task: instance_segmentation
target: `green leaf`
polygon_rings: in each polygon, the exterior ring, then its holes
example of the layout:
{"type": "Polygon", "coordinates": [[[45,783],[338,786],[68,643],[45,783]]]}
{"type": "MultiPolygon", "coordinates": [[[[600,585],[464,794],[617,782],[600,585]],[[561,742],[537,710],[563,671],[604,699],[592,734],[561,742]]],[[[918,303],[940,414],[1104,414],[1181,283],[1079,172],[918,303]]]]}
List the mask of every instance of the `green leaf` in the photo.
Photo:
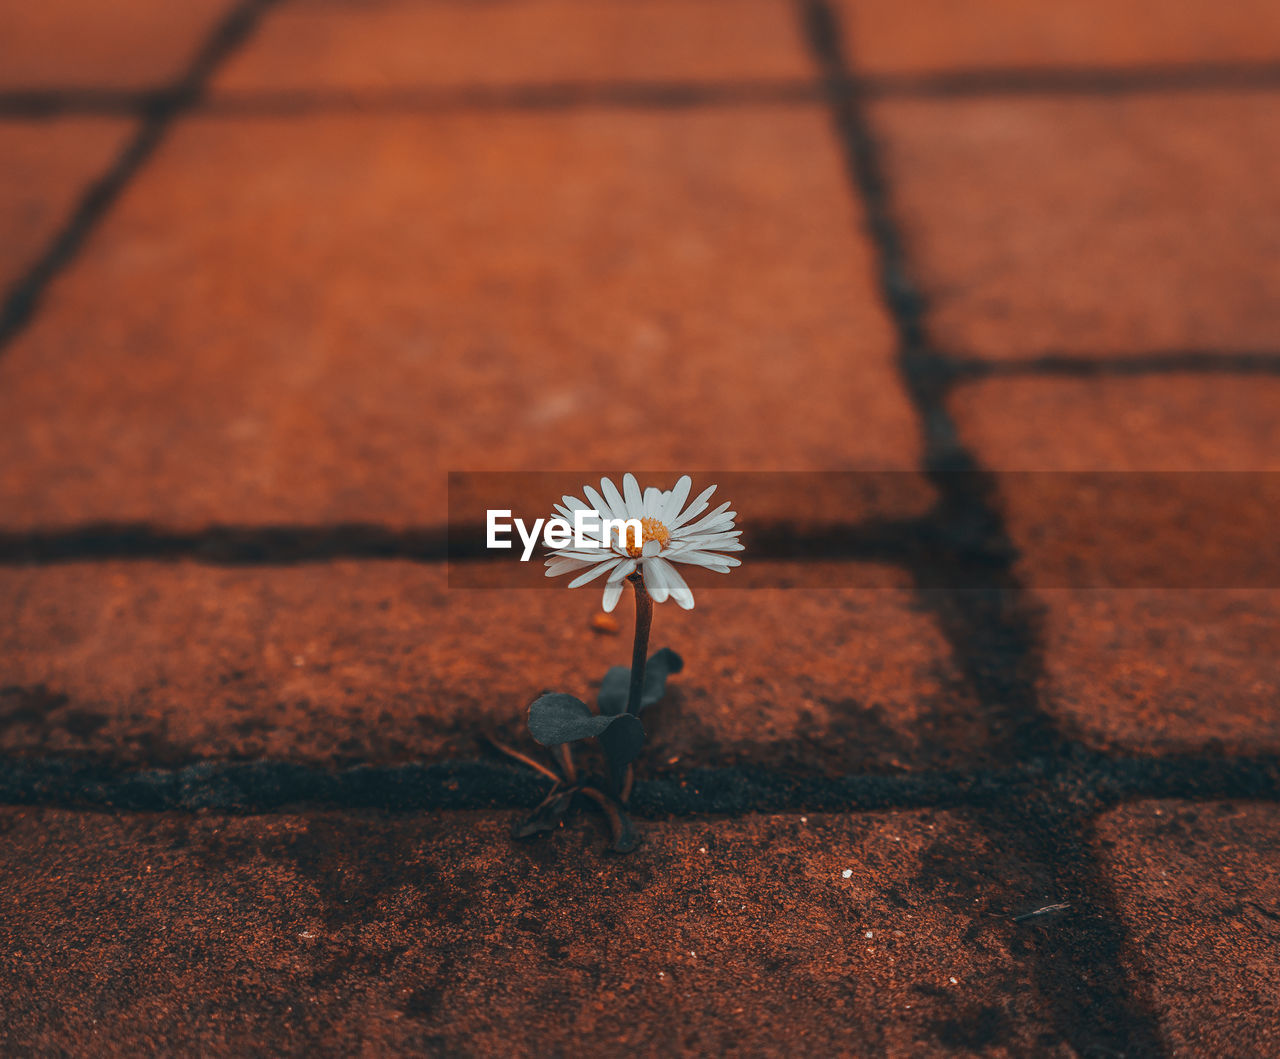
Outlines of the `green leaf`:
{"type": "Polygon", "coordinates": [[[671,649],[665,647],[660,649],[651,656],[646,664],[640,707],[642,709],[657,703],[664,695],[667,676],[681,672],[683,668],[683,659],[671,649]]]}
{"type": "Polygon", "coordinates": [[[580,700],[568,694],[553,693],[540,696],[529,708],[528,728],[534,739],[546,747],[597,736],[605,754],[615,785],[620,785],[627,765],[638,756],[644,740],[644,729],[638,718],[630,714],[596,715],[580,700]]]}
{"type": "Polygon", "coordinates": [[[644,743],[645,733],[639,718],[631,714],[624,713],[606,719],[608,725],[599,735],[599,741],[603,749],[615,789],[621,789],[627,766],[637,758],[644,743]]]}
{"type": "Polygon", "coordinates": [[[552,746],[600,735],[609,725],[613,718],[593,714],[585,703],[570,694],[552,693],[540,697],[532,703],[529,709],[528,729],[535,740],[545,746],[552,746]]]}
{"type": "Polygon", "coordinates": [[[597,699],[600,714],[613,715],[625,713],[629,691],[630,673],[629,667],[613,666],[607,672],[601,684],[597,699]]]}
{"type": "MultiPolygon", "coordinates": [[[[653,654],[646,663],[644,681],[641,694],[640,710],[655,704],[664,696],[667,676],[682,671],[683,662],[680,656],[669,648],[662,648],[653,654]]],[[[612,666],[602,681],[597,699],[600,713],[610,715],[621,714],[626,710],[629,691],[630,669],[622,666],[612,666]]]]}

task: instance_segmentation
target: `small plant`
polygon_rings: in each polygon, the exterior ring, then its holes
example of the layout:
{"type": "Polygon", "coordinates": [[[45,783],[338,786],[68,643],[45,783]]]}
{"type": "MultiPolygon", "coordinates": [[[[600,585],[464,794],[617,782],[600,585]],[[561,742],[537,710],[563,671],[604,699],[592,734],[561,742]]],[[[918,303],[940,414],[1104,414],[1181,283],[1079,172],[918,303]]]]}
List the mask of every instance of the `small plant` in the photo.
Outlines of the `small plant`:
{"type": "Polygon", "coordinates": [[[608,477],[601,480],[600,491],[584,486],[586,501],[566,495],[554,508],[569,523],[579,511],[631,525],[613,540],[607,525],[568,547],[553,550],[546,563],[548,577],[574,572],[571,589],[606,576],[602,606],[607,613],[615,608],[627,583],[632,586],[637,607],[631,667],[612,666],[601,681],[595,712],[577,696],[561,693],[544,694],[529,706],[528,729],[533,738],[551,751],[553,769],[518,751],[495,743],[499,749],[553,780],[553,788],[535,810],[514,829],[516,838],[529,838],[558,828],[578,794],[588,798],[604,812],[610,826],[612,851],[623,853],[635,848],[638,839],[626,811],[645,734],[639,714],[662,699],[668,677],[684,668],[679,654],[665,647],[646,658],[654,605],[672,599],[686,611],[694,607],[693,593],[674,564],[695,565],[726,574],[741,561],[725,553],[743,550],[728,501],[706,514],[716,486],[708,487],[686,506],[693,482],[685,475],[667,492],[651,487],[642,491],[634,475],[627,473],[621,493],[608,477]],[[579,775],[572,744],[595,738],[606,762],[607,779],[579,775]]]}

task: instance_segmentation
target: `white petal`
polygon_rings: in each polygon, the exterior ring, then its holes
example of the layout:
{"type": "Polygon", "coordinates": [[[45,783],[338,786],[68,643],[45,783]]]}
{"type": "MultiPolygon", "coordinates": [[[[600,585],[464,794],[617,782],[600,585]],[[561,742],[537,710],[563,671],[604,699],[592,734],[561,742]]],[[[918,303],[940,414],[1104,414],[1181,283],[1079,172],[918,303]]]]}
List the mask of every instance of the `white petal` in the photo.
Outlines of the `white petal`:
{"type": "Polygon", "coordinates": [[[666,523],[669,530],[673,530],[700,514],[708,505],[708,500],[717,487],[713,485],[701,492],[683,513],[677,516],[671,521],[666,523]]]}
{"type": "Polygon", "coordinates": [[[666,558],[679,558],[689,554],[715,554],[719,560],[721,552],[732,552],[745,550],[740,546],[734,547],[727,544],[711,545],[696,544],[688,547],[683,546],[669,549],[663,553],[666,558]]]}
{"type": "Polygon", "coordinates": [[[667,552],[702,551],[740,551],[745,549],[739,542],[732,540],[699,540],[687,542],[680,542],[669,548],[667,552]]]}
{"type": "Polygon", "coordinates": [[[645,513],[644,508],[644,496],[634,475],[629,472],[624,475],[623,484],[625,498],[629,516],[634,517],[643,517],[645,513]]]}
{"type": "Polygon", "coordinates": [[[619,582],[635,570],[637,563],[636,559],[628,559],[615,566],[608,579],[610,583],[619,582]]]}
{"type": "Polygon", "coordinates": [[[740,552],[745,550],[744,545],[733,543],[724,543],[715,545],[696,544],[669,549],[663,553],[665,557],[672,558],[691,553],[718,553],[740,552]]]}
{"type": "Polygon", "coordinates": [[[604,495],[614,513],[615,518],[628,519],[631,515],[628,506],[612,481],[606,477],[601,479],[601,488],[604,495]]]}
{"type": "Polygon", "coordinates": [[[692,483],[690,476],[684,475],[678,481],[675,486],[665,497],[665,502],[662,509],[656,517],[665,524],[670,526],[671,522],[679,513],[681,508],[689,494],[692,483]]]}
{"type": "Polygon", "coordinates": [[[693,525],[687,525],[672,532],[673,538],[682,538],[710,533],[731,532],[734,528],[734,512],[726,512],[714,517],[710,516],[693,525]]]}
{"type": "Polygon", "coordinates": [[[663,557],[672,562],[677,562],[686,564],[727,569],[741,565],[741,561],[730,557],[702,551],[668,553],[663,557]]]}
{"type": "Polygon", "coordinates": [[[644,544],[642,554],[646,558],[660,554],[661,550],[660,542],[656,540],[650,540],[644,544]]]}
{"type": "MultiPolygon", "coordinates": [[[[706,562],[704,563],[693,563],[688,565],[697,565],[699,568],[722,574],[729,574],[731,567],[713,562],[706,562]]],[[[673,560],[682,562],[684,560],[673,560]]]]}
{"type": "Polygon", "coordinates": [[[694,602],[692,591],[676,568],[660,556],[652,560],[652,564],[656,567],[660,565],[663,580],[671,598],[683,609],[688,610],[693,608],[694,602]]]}
{"type": "MultiPolygon", "coordinates": [[[[571,526],[575,526],[575,514],[579,511],[590,513],[593,509],[578,499],[564,495],[562,504],[552,505],[555,509],[571,526]]],[[[601,535],[598,529],[587,526],[584,530],[584,534],[588,539],[601,540],[601,535]]]]}
{"type": "Polygon", "coordinates": [[[553,577],[572,571],[581,571],[593,563],[574,558],[558,557],[547,560],[546,577],[553,577]]]}
{"type": "Polygon", "coordinates": [[[582,574],[568,584],[568,588],[576,588],[593,580],[616,566],[621,561],[615,559],[598,564],[596,567],[582,574]]]}
{"type": "Polygon", "coordinates": [[[718,562],[724,557],[719,553],[726,552],[739,551],[743,550],[741,546],[734,546],[727,544],[713,547],[697,545],[675,547],[667,550],[662,553],[664,557],[669,559],[678,558],[683,561],[683,557],[689,555],[714,554],[718,562]]]}
{"type": "Polygon", "coordinates": [[[588,501],[601,516],[603,518],[611,519],[621,517],[613,511],[611,507],[597,491],[590,486],[584,486],[584,492],[588,501]]]}
{"type": "Polygon", "coordinates": [[[722,517],[726,511],[730,508],[731,502],[726,501],[712,512],[696,523],[685,528],[684,533],[689,534],[699,532],[705,527],[717,524],[722,521],[722,517]]]}
{"type": "Polygon", "coordinates": [[[671,547],[682,547],[690,544],[701,545],[712,542],[737,543],[742,532],[741,530],[729,531],[717,531],[694,534],[687,536],[672,537],[671,547]]]}
{"type": "Polygon", "coordinates": [[[624,583],[620,581],[607,584],[604,590],[602,605],[604,612],[612,612],[615,607],[620,597],[624,587],[624,583]]]}
{"type": "Polygon", "coordinates": [[[670,590],[666,577],[664,567],[669,566],[656,556],[643,558],[643,570],[645,587],[655,603],[664,603],[669,596],[670,590]]]}
{"type": "Polygon", "coordinates": [[[658,513],[663,505],[663,492],[655,487],[650,487],[645,490],[643,504],[643,517],[658,517],[658,513]]]}

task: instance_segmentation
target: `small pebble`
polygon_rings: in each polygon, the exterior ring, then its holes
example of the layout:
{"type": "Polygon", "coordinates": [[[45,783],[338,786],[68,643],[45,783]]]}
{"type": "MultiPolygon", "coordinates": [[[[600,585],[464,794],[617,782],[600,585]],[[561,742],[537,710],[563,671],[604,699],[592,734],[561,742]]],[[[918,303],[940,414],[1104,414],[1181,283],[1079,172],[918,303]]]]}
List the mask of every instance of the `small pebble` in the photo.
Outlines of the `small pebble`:
{"type": "Polygon", "coordinates": [[[853,873],[851,869],[845,869],[842,873],[842,877],[845,879],[850,879],[853,873]]]}
{"type": "Polygon", "coordinates": [[[620,629],[620,625],[618,621],[610,615],[605,613],[596,613],[591,620],[591,628],[598,633],[607,634],[616,634],[620,629]]]}
{"type": "Polygon", "coordinates": [[[872,931],[867,931],[864,936],[868,939],[872,939],[874,935],[872,931]]]}
{"type": "Polygon", "coordinates": [[[958,984],[957,979],[953,976],[949,978],[949,982],[952,984],[958,984]]]}

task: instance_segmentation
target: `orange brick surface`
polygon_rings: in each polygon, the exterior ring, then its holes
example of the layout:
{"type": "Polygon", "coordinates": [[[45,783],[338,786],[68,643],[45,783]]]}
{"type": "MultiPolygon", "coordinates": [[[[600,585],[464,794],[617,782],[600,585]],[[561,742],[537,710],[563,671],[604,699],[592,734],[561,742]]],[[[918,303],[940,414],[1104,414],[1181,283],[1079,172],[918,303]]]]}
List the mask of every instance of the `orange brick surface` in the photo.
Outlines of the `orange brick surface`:
{"type": "Polygon", "coordinates": [[[1099,841],[1107,848],[1108,866],[1115,876],[1120,908],[1131,926],[1132,946],[1125,959],[1141,974],[1149,977],[1169,1050],[1174,1054],[1267,1054],[1280,1046],[1280,991],[1276,941],[1277,851],[1280,847],[1280,819],[1273,804],[1187,804],[1171,801],[1134,802],[1105,816],[1098,826],[1099,841]]]}
{"type": "Polygon", "coordinates": [[[939,344],[955,352],[997,359],[1024,358],[1050,352],[1089,357],[1154,350],[1274,350],[1280,314],[1274,292],[1280,279],[1280,192],[1267,175],[1280,163],[1280,145],[1271,133],[1276,105],[1270,92],[1171,93],[1096,99],[1045,98],[886,102],[874,108],[875,127],[886,147],[896,206],[929,300],[931,333],[939,344]]]}
{"type": "Polygon", "coordinates": [[[0,1054],[758,1054],[1261,1056],[1280,1052],[1275,893],[1280,763],[1280,588],[1273,585],[1280,364],[1277,5],[1260,0],[890,3],[886,0],[201,0],[54,1],[0,10],[0,481],[0,1054]],[[509,837],[545,781],[480,744],[487,733],[531,751],[523,710],[544,689],[592,697],[602,673],[631,654],[631,602],[600,623],[600,590],[462,589],[445,547],[480,516],[446,486],[448,471],[570,470],[680,472],[901,470],[892,484],[737,479],[748,564],[686,612],[658,605],[650,648],[671,644],[687,663],[652,712],[632,803],[642,844],[625,858],[605,854],[601,816],[583,811],[533,845],[509,837]],[[1095,491],[1039,488],[1068,472],[1113,472],[1126,522],[1097,514],[1095,491]],[[934,568],[958,549],[1003,592],[939,589],[934,568]],[[1185,588],[1213,564],[1259,584],[1185,588]],[[1145,587],[1081,588],[1127,563],[1145,587]],[[1025,477],[932,473],[962,463],[1025,477]]]}
{"type": "Polygon", "coordinates": [[[999,493],[1010,534],[1021,554],[1016,569],[1036,589],[1044,648],[1042,692],[1047,710],[1089,745],[1127,752],[1192,753],[1207,745],[1236,754],[1280,750],[1280,728],[1272,705],[1280,693],[1280,671],[1273,646],[1280,615],[1274,563],[1259,562],[1259,578],[1191,590],[1175,587],[1213,570],[1246,571],[1257,550],[1272,548],[1275,539],[1270,494],[1252,495],[1269,477],[1214,478],[1213,472],[1276,471],[1275,407],[1280,391],[1274,379],[1176,373],[1136,377],[997,379],[958,387],[950,401],[963,436],[986,467],[1017,472],[1046,472],[1040,480],[1010,474],[999,493]],[[1127,520],[1119,525],[1090,521],[1087,493],[1104,490],[1127,520]],[[1098,572],[1115,571],[1117,588],[1103,588],[1084,571],[1095,561],[1098,572]],[[1208,549],[1231,547],[1231,562],[1217,562],[1208,549]],[[1130,472],[1125,476],[1090,478],[1080,472],[1130,472]],[[1130,558],[1109,567],[1106,560],[1119,552],[1130,558]],[[1070,487],[1052,487],[1068,471],[1070,487]]]}
{"type": "Polygon", "coordinates": [[[296,1050],[496,1051],[534,1056],[583,1046],[599,1056],[652,1051],[775,1051],[779,1041],[806,1041],[812,1048],[945,1054],[963,1047],[1025,1053],[1055,1034],[1035,987],[1022,976],[1028,931],[1009,918],[1009,897],[1038,880],[956,814],[927,813],[655,823],[643,848],[628,859],[598,860],[598,836],[581,823],[554,845],[511,846],[505,814],[442,814],[432,818],[307,813],[259,817],[76,814],[17,810],[3,814],[3,900],[25,910],[0,924],[0,963],[17,1004],[0,1017],[0,1038],[9,1050],[171,1047],[189,1051],[296,1050]],[[922,891],[916,879],[951,860],[953,880],[922,891]]]}
{"type": "Polygon", "coordinates": [[[23,279],[67,221],[67,217],[86,189],[106,171],[132,128],[125,120],[68,120],[37,124],[0,121],[0,154],[5,160],[0,172],[0,227],[5,235],[0,244],[0,291],[7,291],[23,279]]]}
{"type": "MultiPolygon", "coordinates": [[[[526,591],[447,590],[442,569],[405,563],[343,563],[263,572],[163,564],[71,565],[32,571],[0,571],[3,598],[11,601],[0,644],[5,679],[3,749],[20,755],[76,754],[136,764],[261,756],[316,762],[390,762],[476,756],[479,737],[492,731],[521,741],[525,707],[545,689],[568,691],[591,702],[606,668],[630,661],[630,601],[619,605],[620,635],[602,638],[589,623],[599,608],[599,589],[526,591]]],[[[687,661],[667,700],[647,714],[653,771],[742,763],[834,773],[949,767],[984,759],[983,728],[939,633],[904,592],[810,590],[702,592],[692,613],[662,605],[654,619],[653,646],[671,644],[687,661]]]]}
{"type": "Polygon", "coordinates": [[[1102,376],[1085,379],[1050,377],[988,380],[957,387],[948,403],[965,439],[979,454],[985,466],[997,471],[1104,472],[1272,472],[1280,470],[1280,421],[1274,411],[1280,404],[1280,381],[1274,377],[1172,371],[1134,377],[1102,376]]]}
{"type": "Polygon", "coordinates": [[[1274,61],[1280,57],[1280,15],[1269,0],[1237,0],[1227,4],[1204,0],[1082,0],[1069,4],[1026,3],[1021,0],[983,0],[962,4],[933,0],[906,5],[889,0],[837,0],[849,44],[861,70],[889,73],[925,73],[988,69],[1055,68],[1111,69],[1160,65],[1274,61]]]}
{"type": "Polygon", "coordinates": [[[90,0],[50,0],[38,3],[6,3],[0,13],[0,89],[48,90],[69,89],[116,89],[139,90],[164,88],[182,75],[209,34],[235,5],[227,0],[114,0],[109,5],[90,0]]]}
{"type": "Polygon", "coordinates": [[[445,474],[450,469],[566,469],[643,461],[651,468],[781,469],[910,468],[918,461],[917,429],[892,364],[888,326],[874,294],[868,256],[823,117],[809,110],[764,108],[651,115],[586,111],[550,116],[261,120],[197,120],[184,125],[130,189],[93,244],[50,294],[47,311],[0,360],[0,497],[10,527],[115,519],[181,524],[369,520],[443,525],[445,474]]]}
{"type": "Polygon", "coordinates": [[[389,2],[355,5],[300,1],[279,6],[266,20],[259,34],[229,65],[214,85],[217,93],[232,96],[341,90],[366,95],[425,88],[642,81],[718,82],[739,79],[796,79],[812,76],[791,6],[783,0],[632,0],[624,4],[574,0],[517,0],[494,3],[439,3],[389,2]]]}

